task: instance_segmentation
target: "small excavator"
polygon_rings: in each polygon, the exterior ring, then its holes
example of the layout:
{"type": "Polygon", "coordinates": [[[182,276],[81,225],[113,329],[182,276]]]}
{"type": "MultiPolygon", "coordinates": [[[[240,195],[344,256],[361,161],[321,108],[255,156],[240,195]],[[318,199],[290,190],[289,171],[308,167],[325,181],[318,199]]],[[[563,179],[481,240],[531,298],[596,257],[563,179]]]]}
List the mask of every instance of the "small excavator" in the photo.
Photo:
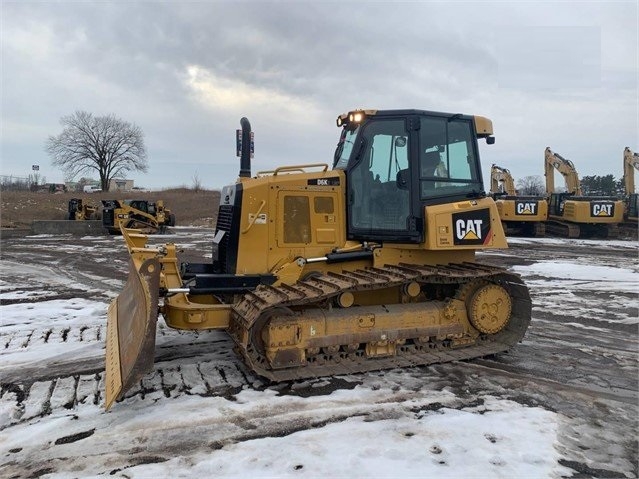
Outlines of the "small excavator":
{"type": "Polygon", "coordinates": [[[623,220],[624,204],[617,196],[583,196],[578,173],[573,163],[547,147],[545,151],[545,165],[546,193],[549,198],[549,212],[546,227],[547,231],[554,235],[571,238],[590,237],[614,238],[618,236],[619,230],[618,226],[623,220]],[[555,192],[554,177],[555,170],[559,171],[565,179],[566,192],[555,192]]]}
{"type": "Polygon", "coordinates": [[[151,202],[147,200],[102,200],[103,205],[102,214],[103,225],[111,235],[121,234],[123,228],[136,229],[145,234],[164,233],[169,226],[175,226],[176,222],[175,215],[169,210],[165,208],[162,200],[151,202]]]}
{"type": "Polygon", "coordinates": [[[491,194],[495,200],[502,224],[507,235],[518,235],[540,237],[545,236],[545,223],[548,212],[548,204],[545,197],[531,196],[518,196],[515,187],[514,180],[509,170],[493,164],[491,168],[491,194]]]}
{"type": "Polygon", "coordinates": [[[106,409],[153,367],[158,312],[169,327],[188,330],[225,329],[242,359],[252,372],[273,382],[356,373],[474,358],[506,351],[521,341],[532,317],[529,290],[518,276],[499,266],[478,262],[475,251],[508,247],[495,202],[484,192],[477,140],[494,143],[492,122],[485,117],[417,110],[353,110],[336,118],[340,134],[332,163],[312,163],[284,166],[251,175],[252,141],[250,122],[244,117],[237,133],[240,168],[238,181],[222,189],[211,263],[179,263],[175,243],[150,248],[147,236],[134,230],[121,229],[130,255],[129,276],[123,290],[108,308],[105,387],[106,409]]]}

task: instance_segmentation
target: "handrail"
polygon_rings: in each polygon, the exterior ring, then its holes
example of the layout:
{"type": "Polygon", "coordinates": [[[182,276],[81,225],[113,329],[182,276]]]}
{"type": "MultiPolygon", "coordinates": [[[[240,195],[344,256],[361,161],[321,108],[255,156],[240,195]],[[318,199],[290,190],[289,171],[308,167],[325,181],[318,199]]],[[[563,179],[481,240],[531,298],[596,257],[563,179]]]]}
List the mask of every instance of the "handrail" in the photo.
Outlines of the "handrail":
{"type": "MultiPolygon", "coordinates": [[[[276,170],[266,170],[264,171],[260,171],[256,173],[256,177],[270,175],[274,175],[276,174],[276,170]]],[[[306,172],[303,169],[299,168],[292,168],[288,171],[296,171],[302,173],[306,172]]]]}
{"type": "Polygon", "coordinates": [[[272,173],[274,177],[279,173],[296,171],[300,172],[305,173],[305,168],[316,168],[321,167],[323,172],[327,171],[329,166],[325,163],[312,163],[308,164],[285,166],[279,167],[274,170],[262,171],[258,172],[256,176],[272,173]]]}
{"type": "Polygon", "coordinates": [[[259,216],[263,209],[266,204],[266,200],[262,200],[260,205],[257,211],[249,222],[248,226],[240,233],[245,234],[246,234],[255,223],[255,222],[259,216]]]}

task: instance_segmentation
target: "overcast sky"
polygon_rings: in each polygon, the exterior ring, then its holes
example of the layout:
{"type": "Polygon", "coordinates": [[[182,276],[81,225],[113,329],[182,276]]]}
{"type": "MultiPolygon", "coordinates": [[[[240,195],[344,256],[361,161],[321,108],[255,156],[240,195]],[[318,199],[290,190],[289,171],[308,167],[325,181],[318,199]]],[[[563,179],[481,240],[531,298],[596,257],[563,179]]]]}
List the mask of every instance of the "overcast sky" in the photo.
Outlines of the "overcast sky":
{"type": "Polygon", "coordinates": [[[543,174],[543,153],[546,146],[574,162],[581,176],[610,174],[621,178],[623,148],[638,151],[638,1],[542,2],[203,2],[2,2],[1,14],[2,100],[1,175],[28,176],[33,164],[40,164],[40,172],[50,183],[64,180],[43,149],[46,138],[61,133],[60,118],[81,109],[97,115],[113,114],[143,128],[149,159],[149,173],[131,173],[136,185],[157,188],[192,184],[197,176],[204,187],[217,188],[235,181],[239,170],[234,134],[243,115],[251,121],[255,136],[254,172],[288,164],[331,162],[339,132],[334,122],[338,114],[357,108],[393,109],[410,108],[483,115],[493,120],[497,144],[481,146],[485,186],[489,188],[489,170],[491,163],[510,169],[515,178],[543,174]]]}

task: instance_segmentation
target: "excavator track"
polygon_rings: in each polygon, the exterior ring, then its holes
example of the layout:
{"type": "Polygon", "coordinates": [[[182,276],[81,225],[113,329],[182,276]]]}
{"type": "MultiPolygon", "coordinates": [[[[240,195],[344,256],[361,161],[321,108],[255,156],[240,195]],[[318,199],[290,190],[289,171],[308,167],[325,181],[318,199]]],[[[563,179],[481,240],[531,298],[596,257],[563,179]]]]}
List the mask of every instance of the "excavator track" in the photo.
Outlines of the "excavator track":
{"type": "Polygon", "coordinates": [[[580,238],[580,229],[579,225],[572,223],[562,221],[554,220],[548,220],[546,223],[546,230],[550,235],[568,238],[580,238]]]}
{"type": "Polygon", "coordinates": [[[538,222],[534,223],[533,232],[533,236],[536,237],[544,237],[546,233],[546,228],[545,223],[540,221],[541,222],[538,222]]]}
{"type": "MultiPolygon", "coordinates": [[[[442,266],[427,266],[402,263],[383,267],[314,275],[293,285],[261,286],[244,296],[233,308],[229,332],[246,362],[256,373],[273,381],[283,381],[439,363],[485,356],[508,350],[522,339],[531,319],[531,303],[528,289],[518,276],[498,267],[476,263],[465,263],[442,266]],[[452,299],[466,301],[479,285],[498,285],[508,293],[512,306],[510,317],[504,328],[494,334],[479,333],[471,340],[454,341],[446,332],[458,332],[462,325],[454,323],[443,325],[438,334],[426,341],[420,336],[406,337],[397,343],[394,351],[384,357],[368,357],[365,344],[344,344],[337,339],[335,344],[328,344],[312,352],[306,351],[304,362],[292,367],[272,368],[261,344],[262,333],[272,319],[281,328],[296,321],[292,310],[322,308],[328,318],[337,310],[333,305],[341,296],[365,291],[372,294],[388,288],[407,288],[416,283],[423,287],[438,285],[452,285],[456,290],[453,297],[444,298],[443,304],[452,299]]],[[[338,309],[357,316],[359,305],[338,309]]],[[[430,300],[414,304],[428,306],[430,300]]]]}
{"type": "Polygon", "coordinates": [[[615,239],[619,237],[619,228],[618,224],[610,223],[591,224],[583,223],[578,224],[569,222],[554,220],[548,220],[546,223],[546,229],[551,235],[569,238],[589,238],[594,237],[611,239],[615,239]]]}

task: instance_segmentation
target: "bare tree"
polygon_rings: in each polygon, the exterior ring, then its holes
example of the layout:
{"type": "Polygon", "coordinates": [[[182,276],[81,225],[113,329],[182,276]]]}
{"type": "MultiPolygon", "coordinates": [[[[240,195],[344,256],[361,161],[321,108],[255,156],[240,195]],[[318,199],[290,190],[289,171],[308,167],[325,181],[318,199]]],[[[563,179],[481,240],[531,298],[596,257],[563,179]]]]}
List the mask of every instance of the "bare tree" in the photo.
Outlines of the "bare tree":
{"type": "Polygon", "coordinates": [[[29,183],[33,186],[37,187],[40,184],[41,176],[38,172],[33,172],[35,173],[29,174],[29,183]]]}
{"type": "Polygon", "coordinates": [[[535,175],[533,176],[527,176],[518,180],[517,183],[518,195],[542,196],[545,194],[545,186],[544,182],[540,176],[535,175]]]}
{"type": "Polygon", "coordinates": [[[202,185],[200,177],[196,169],[195,173],[192,178],[192,187],[193,191],[198,192],[202,191],[202,185]]]}
{"type": "Polygon", "coordinates": [[[123,176],[128,171],[148,172],[148,165],[143,131],[137,126],[117,118],[113,115],[95,117],[90,113],[83,111],[76,111],[73,115],[62,117],[60,121],[64,129],[58,136],[50,136],[46,142],[45,149],[52,159],[53,165],[61,167],[67,178],[73,178],[82,173],[89,173],[92,169],[98,172],[102,190],[108,192],[110,179],[123,176]]]}

